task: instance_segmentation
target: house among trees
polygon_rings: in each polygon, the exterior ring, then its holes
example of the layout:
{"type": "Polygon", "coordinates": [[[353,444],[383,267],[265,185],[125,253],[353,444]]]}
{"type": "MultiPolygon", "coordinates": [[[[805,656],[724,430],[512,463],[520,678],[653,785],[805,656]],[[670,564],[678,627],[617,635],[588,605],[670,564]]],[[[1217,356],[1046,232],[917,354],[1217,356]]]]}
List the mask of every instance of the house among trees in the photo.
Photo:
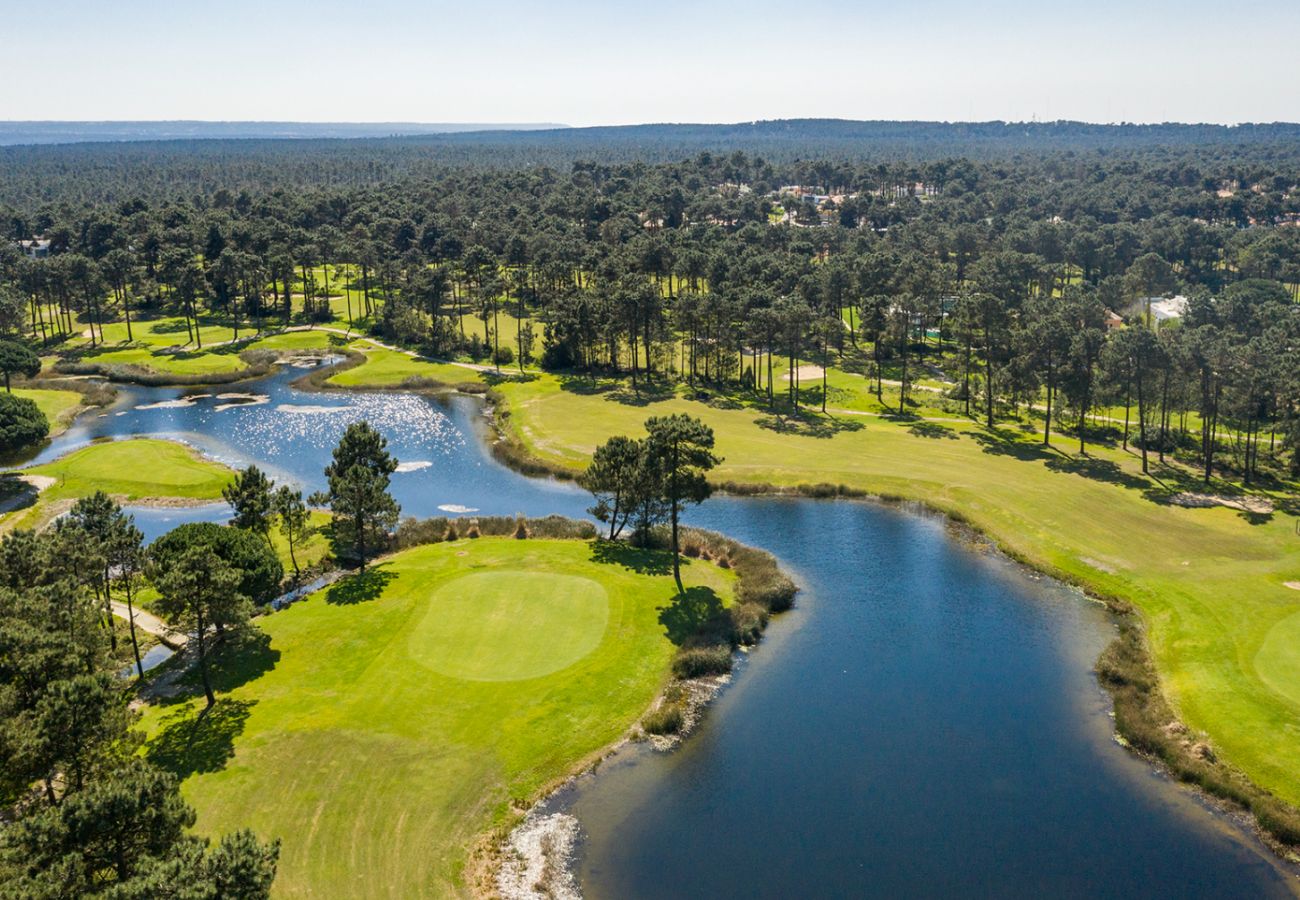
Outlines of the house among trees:
{"type": "Polygon", "coordinates": [[[1103,325],[1107,331],[1114,331],[1123,327],[1124,323],[1123,317],[1107,307],[1103,315],[1103,325]]]}
{"type": "Polygon", "coordinates": [[[49,255],[50,243],[50,239],[38,238],[27,240],[21,240],[17,241],[17,245],[29,258],[36,259],[41,259],[45,258],[49,255]]]}
{"type": "Polygon", "coordinates": [[[1185,316],[1188,308],[1188,298],[1182,294],[1171,297],[1146,297],[1135,300],[1124,309],[1126,314],[1149,322],[1152,327],[1159,328],[1162,323],[1178,320],[1185,316]]]}

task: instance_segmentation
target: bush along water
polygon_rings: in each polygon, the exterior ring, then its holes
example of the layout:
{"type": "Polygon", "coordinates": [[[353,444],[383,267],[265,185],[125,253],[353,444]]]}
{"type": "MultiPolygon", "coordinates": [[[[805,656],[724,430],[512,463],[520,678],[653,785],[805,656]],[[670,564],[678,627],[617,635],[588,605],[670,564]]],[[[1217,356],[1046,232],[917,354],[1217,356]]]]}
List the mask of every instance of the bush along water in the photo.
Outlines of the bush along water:
{"type": "MultiPolygon", "coordinates": [[[[686,527],[679,532],[683,556],[702,560],[736,572],[735,601],[731,606],[720,608],[697,623],[694,632],[683,637],[672,665],[674,680],[641,722],[642,732],[669,745],[672,737],[686,732],[698,719],[700,708],[711,698],[731,670],[737,649],[757,644],[772,615],[790,609],[798,589],[770,553],[744,545],[718,533],[686,527]]],[[[667,534],[660,528],[650,533],[651,546],[667,546],[667,534]]]]}
{"type": "Polygon", "coordinates": [[[1117,732],[1132,750],[1161,762],[1176,779],[1199,787],[1210,796],[1252,813],[1263,835],[1284,855],[1293,857],[1300,846],[1300,811],[1258,786],[1217,758],[1210,744],[1194,734],[1176,718],[1160,688],[1137,616],[1120,603],[1111,604],[1119,614],[1119,635],[1103,652],[1096,665],[1099,680],[1112,696],[1117,732]]]}

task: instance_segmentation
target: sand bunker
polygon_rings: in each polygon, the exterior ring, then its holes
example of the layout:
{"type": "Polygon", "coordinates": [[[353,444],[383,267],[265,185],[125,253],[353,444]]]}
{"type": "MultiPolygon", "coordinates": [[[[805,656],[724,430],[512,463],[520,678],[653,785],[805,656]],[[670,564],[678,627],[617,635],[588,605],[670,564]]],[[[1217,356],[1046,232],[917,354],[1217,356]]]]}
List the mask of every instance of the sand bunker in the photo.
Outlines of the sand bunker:
{"type": "Polygon", "coordinates": [[[34,502],[37,495],[55,483],[57,479],[50,476],[27,474],[22,474],[15,476],[4,476],[7,482],[10,478],[21,483],[20,487],[12,493],[0,500],[0,515],[29,505],[34,502]]]}
{"type": "Polygon", "coordinates": [[[556,900],[578,900],[581,896],[571,866],[572,857],[580,831],[580,825],[575,817],[560,813],[544,816],[528,816],[510,835],[504,848],[504,860],[497,876],[497,889],[505,900],[531,900],[535,898],[552,898],[556,900]]]}
{"type": "Polygon", "coordinates": [[[442,511],[457,514],[462,514],[476,512],[480,509],[456,504],[444,504],[437,507],[442,511]]]}
{"type": "Polygon", "coordinates": [[[1191,508],[1208,508],[1220,506],[1258,514],[1271,514],[1274,510],[1274,505],[1268,498],[1251,496],[1243,497],[1218,495],[1187,492],[1182,492],[1173,496],[1170,502],[1176,505],[1191,508]]]}
{"type": "MultiPolygon", "coordinates": [[[[800,382],[814,380],[820,380],[823,376],[823,371],[822,367],[814,365],[801,365],[795,371],[800,382]]],[[[788,371],[783,377],[784,380],[790,381],[790,374],[788,371]]]]}
{"type": "Polygon", "coordinates": [[[433,462],[424,460],[399,462],[395,471],[399,473],[412,472],[431,467],[433,462]]]}
{"type": "Polygon", "coordinates": [[[1300,581],[1287,581],[1289,582],[1284,582],[1284,586],[1293,590],[1300,591],[1300,581]]]}

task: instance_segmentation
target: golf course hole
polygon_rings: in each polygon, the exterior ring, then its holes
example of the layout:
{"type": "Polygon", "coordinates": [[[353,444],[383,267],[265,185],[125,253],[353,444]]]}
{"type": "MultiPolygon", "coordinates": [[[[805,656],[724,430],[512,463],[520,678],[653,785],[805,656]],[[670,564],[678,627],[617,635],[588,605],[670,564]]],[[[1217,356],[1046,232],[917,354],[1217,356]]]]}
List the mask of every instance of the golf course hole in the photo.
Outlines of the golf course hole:
{"type": "Polygon", "coordinates": [[[609,617],[609,601],[604,587],[591,579],[568,575],[515,571],[494,571],[462,575],[435,590],[423,618],[407,638],[410,657],[436,672],[454,678],[477,681],[513,681],[540,677],[561,670],[582,659],[600,644],[609,617]]]}

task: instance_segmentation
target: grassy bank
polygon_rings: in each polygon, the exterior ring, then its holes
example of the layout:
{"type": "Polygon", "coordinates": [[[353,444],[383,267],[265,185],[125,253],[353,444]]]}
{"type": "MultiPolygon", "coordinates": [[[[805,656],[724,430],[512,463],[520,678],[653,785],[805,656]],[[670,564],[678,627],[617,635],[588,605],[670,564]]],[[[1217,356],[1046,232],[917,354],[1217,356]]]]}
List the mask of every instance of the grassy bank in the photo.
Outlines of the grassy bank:
{"type": "MultiPolygon", "coordinates": [[[[1137,457],[1113,447],[1093,447],[1088,458],[1039,446],[1040,436],[1014,427],[991,432],[968,422],[841,415],[788,417],[724,400],[708,402],[687,399],[676,391],[634,393],[625,383],[544,376],[525,382],[500,384],[495,389],[506,407],[502,426],[516,450],[557,471],[579,472],[596,445],[612,434],[640,435],[646,416],[682,412],[698,416],[714,429],[723,462],[714,479],[741,490],[767,486],[831,495],[847,491],[920,500],[991,535],[1014,557],[1105,596],[1131,602],[1147,627],[1151,651],[1173,711],[1195,731],[1207,736],[1216,753],[1288,803],[1300,803],[1300,696],[1293,677],[1300,669],[1300,641],[1285,640],[1300,619],[1300,591],[1286,585],[1300,580],[1300,552],[1294,495],[1274,494],[1272,513],[1253,513],[1227,507],[1183,508],[1170,501],[1181,490],[1203,490],[1188,472],[1175,467],[1155,467],[1155,478],[1142,477],[1137,457]]],[[[1219,483],[1211,491],[1232,491],[1219,483]]],[[[1061,436],[1060,447],[1075,447],[1061,436]]]]}
{"type": "Polygon", "coordinates": [[[409,896],[443,895],[462,890],[467,853],[478,834],[509,823],[543,789],[626,732],[663,688],[683,634],[693,632],[696,617],[733,602],[735,572],[698,561],[686,565],[687,600],[677,599],[664,554],[571,540],[461,539],[403,550],[375,567],[257,623],[262,637],[221,666],[219,702],[196,732],[197,700],[186,695],[150,705],[143,721],[151,757],[185,777],[185,793],[199,811],[199,829],[216,834],[237,823],[284,841],[276,890],[281,895],[409,896]]]}
{"type": "Polygon", "coordinates": [[[44,524],[77,499],[101,490],[123,501],[162,500],[201,501],[218,499],[234,473],[221,464],[204,459],[191,449],[179,443],[154,439],[132,439],[92,444],[47,464],[23,470],[23,474],[48,481],[48,485],[26,506],[12,511],[0,519],[0,528],[37,527],[44,524]]]}

